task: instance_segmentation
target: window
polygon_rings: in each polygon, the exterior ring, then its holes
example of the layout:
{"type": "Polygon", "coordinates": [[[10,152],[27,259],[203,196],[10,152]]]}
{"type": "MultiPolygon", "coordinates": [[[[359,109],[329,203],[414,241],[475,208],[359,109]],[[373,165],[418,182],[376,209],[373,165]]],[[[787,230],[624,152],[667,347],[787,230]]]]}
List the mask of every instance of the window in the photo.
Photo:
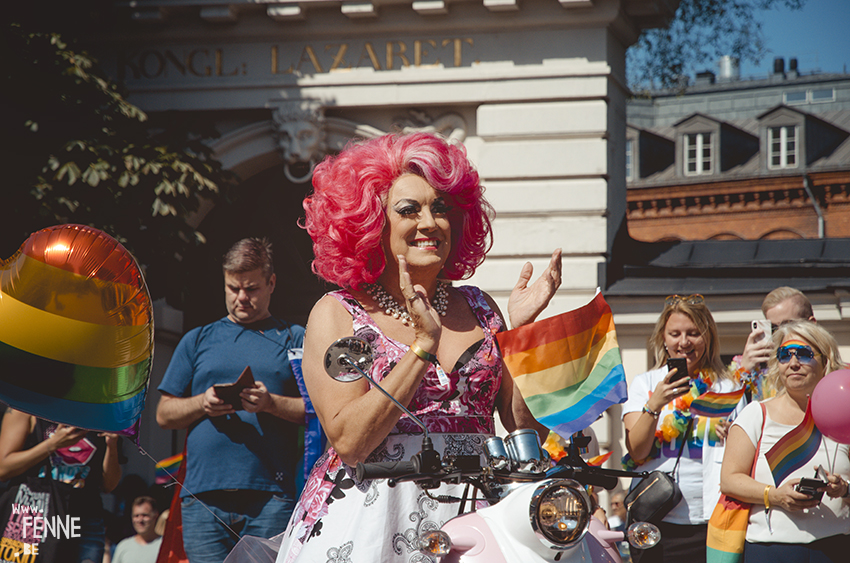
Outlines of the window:
{"type": "Polygon", "coordinates": [[[768,127],[768,168],[772,169],[793,168],[797,168],[797,148],[798,144],[797,135],[797,126],[789,125],[791,126],[768,127]]]}
{"type": "Polygon", "coordinates": [[[625,149],[625,172],[626,180],[634,180],[633,169],[633,147],[634,141],[631,139],[627,139],[625,149]]]}
{"type": "Polygon", "coordinates": [[[809,89],[801,91],[787,92],[783,93],[785,105],[800,105],[805,104],[831,102],[835,100],[834,88],[822,88],[817,90],[809,89]]]}
{"type": "Polygon", "coordinates": [[[796,92],[785,92],[785,103],[789,105],[804,104],[807,100],[807,91],[798,91],[796,92]]]}
{"type": "Polygon", "coordinates": [[[712,162],[711,133],[684,134],[684,169],[685,175],[691,175],[712,174],[712,162]]]}
{"type": "Polygon", "coordinates": [[[834,100],[834,91],[833,87],[828,89],[812,90],[811,93],[811,103],[826,102],[830,102],[834,100]]]}

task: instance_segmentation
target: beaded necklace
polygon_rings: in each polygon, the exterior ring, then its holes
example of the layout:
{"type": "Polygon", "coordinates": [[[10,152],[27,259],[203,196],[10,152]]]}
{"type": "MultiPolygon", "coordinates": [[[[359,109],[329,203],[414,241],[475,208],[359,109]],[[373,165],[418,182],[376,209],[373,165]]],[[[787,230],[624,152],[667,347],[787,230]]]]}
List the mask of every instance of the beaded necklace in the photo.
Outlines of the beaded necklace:
{"type": "Polygon", "coordinates": [[[679,437],[686,430],[688,423],[693,417],[690,408],[691,403],[707,391],[713,383],[711,372],[701,371],[698,377],[692,379],[689,392],[673,401],[674,411],[665,416],[660,427],[656,429],[654,442],[648,456],[641,460],[635,460],[627,453],[622,459],[623,467],[629,470],[633,470],[650,460],[659,457],[664,443],[668,443],[679,437]]]}
{"type": "MultiPolygon", "coordinates": [[[[401,320],[402,324],[406,326],[408,325],[415,326],[406,308],[398,303],[380,284],[367,284],[366,291],[379,307],[389,316],[401,320]]],[[[446,316],[448,301],[447,283],[438,280],[435,296],[432,302],[432,306],[440,316],[446,316]]]]}

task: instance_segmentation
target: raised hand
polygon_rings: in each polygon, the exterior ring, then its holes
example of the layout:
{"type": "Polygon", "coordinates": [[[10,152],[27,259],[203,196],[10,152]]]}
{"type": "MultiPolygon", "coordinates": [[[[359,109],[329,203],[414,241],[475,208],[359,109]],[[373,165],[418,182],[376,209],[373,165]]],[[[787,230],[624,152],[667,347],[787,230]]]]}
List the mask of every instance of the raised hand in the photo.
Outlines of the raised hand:
{"type": "Polygon", "coordinates": [[[671,401],[682,396],[690,390],[690,380],[688,379],[681,383],[681,374],[676,373],[678,370],[674,368],[668,372],[663,380],[658,383],[653,393],[646,404],[649,409],[655,412],[659,412],[671,401]]]}
{"type": "Polygon", "coordinates": [[[752,331],[748,337],[741,360],[741,366],[748,371],[753,371],[759,364],[767,362],[773,350],[772,341],[768,338],[763,338],[764,333],[759,327],[752,331]]]}
{"type": "Polygon", "coordinates": [[[413,284],[406,261],[402,255],[398,255],[399,267],[399,285],[405,300],[405,305],[415,327],[416,335],[416,341],[422,348],[431,353],[435,351],[441,335],[442,325],[439,314],[431,305],[424,287],[413,284]]]}
{"type": "Polygon", "coordinates": [[[532,284],[528,285],[533,273],[533,267],[530,262],[526,262],[521,270],[519,278],[510,295],[508,306],[508,314],[512,328],[532,323],[537,317],[548,305],[561,283],[562,261],[561,257],[562,251],[559,247],[552,254],[548,267],[538,279],[532,284]]]}

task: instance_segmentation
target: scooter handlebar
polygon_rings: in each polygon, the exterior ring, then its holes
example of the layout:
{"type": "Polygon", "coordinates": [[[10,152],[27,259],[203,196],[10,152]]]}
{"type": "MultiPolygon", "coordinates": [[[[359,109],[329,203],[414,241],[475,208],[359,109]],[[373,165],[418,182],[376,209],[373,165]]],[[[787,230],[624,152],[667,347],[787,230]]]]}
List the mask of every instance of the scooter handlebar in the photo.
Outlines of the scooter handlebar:
{"type": "Polygon", "coordinates": [[[415,457],[409,461],[391,462],[358,463],[356,467],[356,476],[359,481],[375,479],[394,478],[419,473],[419,460],[415,457]]]}

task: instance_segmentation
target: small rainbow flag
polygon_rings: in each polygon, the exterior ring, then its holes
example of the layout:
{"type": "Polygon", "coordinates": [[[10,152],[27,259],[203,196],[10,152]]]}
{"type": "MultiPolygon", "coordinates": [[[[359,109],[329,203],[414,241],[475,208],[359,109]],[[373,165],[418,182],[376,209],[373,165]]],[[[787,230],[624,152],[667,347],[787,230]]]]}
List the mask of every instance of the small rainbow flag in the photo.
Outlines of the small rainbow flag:
{"type": "Polygon", "coordinates": [[[612,451],[605,454],[598,455],[588,459],[586,461],[589,466],[601,467],[611,456],[614,452],[612,451]]]}
{"type": "Polygon", "coordinates": [[[693,400],[690,406],[690,413],[711,418],[718,417],[726,418],[734,411],[744,394],[745,389],[743,387],[735,391],[727,393],[708,392],[704,393],[697,398],[693,400]]]}
{"type": "Polygon", "coordinates": [[[531,412],[538,421],[565,438],[589,426],[611,405],[624,402],[627,397],[627,387],[611,310],[599,290],[591,303],[577,309],[496,335],[506,363],[531,412]]]}
{"type": "Polygon", "coordinates": [[[183,452],[180,453],[162,460],[155,465],[155,484],[167,484],[172,482],[172,480],[176,478],[180,465],[183,460],[183,452]]]}
{"type": "Polygon", "coordinates": [[[811,410],[811,399],[809,399],[805,416],[801,424],[781,438],[765,455],[773,476],[775,485],[779,486],[792,472],[806,464],[813,457],[820,445],[822,436],[815,425],[811,410]]]}

